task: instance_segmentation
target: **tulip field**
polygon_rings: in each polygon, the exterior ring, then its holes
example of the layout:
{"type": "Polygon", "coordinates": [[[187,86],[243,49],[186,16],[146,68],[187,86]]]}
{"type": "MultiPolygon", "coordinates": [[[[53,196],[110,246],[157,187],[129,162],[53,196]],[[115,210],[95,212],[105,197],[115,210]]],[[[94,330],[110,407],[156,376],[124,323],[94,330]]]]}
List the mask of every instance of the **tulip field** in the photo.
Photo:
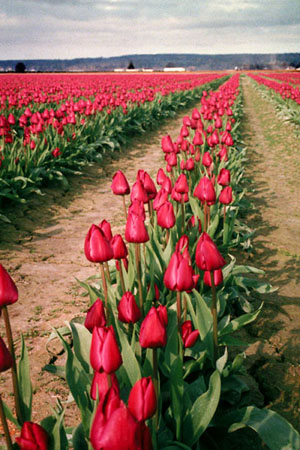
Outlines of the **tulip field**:
{"type": "MultiPolygon", "coordinates": [[[[85,231],[80,238],[81,246],[76,249],[93,275],[76,281],[84,306],[65,322],[49,323],[46,347],[55,344],[61,349],[41,370],[64,386],[64,398],[57,397],[50,410],[35,411],[35,380],[31,380],[30,367],[36,349],[28,347],[27,338],[14,327],[14,310],[23,300],[10,263],[0,259],[0,298],[2,330],[0,338],[0,368],[5,386],[10,386],[10,397],[0,391],[0,413],[3,448],[13,449],[138,450],[169,450],[300,449],[300,435],[291,423],[268,404],[258,405],[247,369],[245,330],[254,327],[277,288],[271,285],[253,257],[253,233],[244,219],[257,207],[249,202],[248,150],[244,142],[245,120],[249,99],[244,100],[244,86],[250,86],[257,98],[275,105],[278,112],[297,129],[300,104],[298,74],[257,74],[196,73],[176,74],[2,75],[0,101],[0,176],[1,220],[5,230],[12,226],[11,205],[26,204],[52,189],[71,189],[70,176],[82,177],[86,170],[124,153],[128,161],[119,169],[117,159],[109,183],[110,198],[93,211],[93,223],[84,223],[85,231]],[[130,182],[127,171],[132,162],[129,146],[134,145],[134,136],[143,134],[146,140],[153,139],[152,131],[179,114],[177,134],[164,133],[159,140],[157,167],[154,152],[147,160],[151,169],[139,167],[130,182]],[[109,219],[109,204],[114,201],[117,223],[109,219]]],[[[70,221],[70,228],[77,229],[82,212],[77,210],[70,221]]],[[[60,245],[68,262],[68,245],[66,241],[60,245]]],[[[57,279],[47,292],[55,292],[57,279]]],[[[62,314],[67,305],[60,304],[58,310],[62,314]]],[[[67,276],[58,268],[60,279],[67,276]]],[[[102,180],[95,179],[100,191],[102,180]]]]}

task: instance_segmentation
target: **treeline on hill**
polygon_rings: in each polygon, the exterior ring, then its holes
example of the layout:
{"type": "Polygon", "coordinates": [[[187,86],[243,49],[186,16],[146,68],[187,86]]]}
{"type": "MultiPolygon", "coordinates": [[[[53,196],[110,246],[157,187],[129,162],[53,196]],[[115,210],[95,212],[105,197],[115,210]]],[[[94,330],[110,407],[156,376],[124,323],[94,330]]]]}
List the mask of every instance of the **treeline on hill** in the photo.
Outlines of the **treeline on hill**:
{"type": "MultiPolygon", "coordinates": [[[[292,67],[296,68],[300,67],[300,53],[283,53],[281,54],[238,54],[216,55],[186,54],[159,54],[129,55],[105,58],[101,57],[97,58],[84,58],[57,60],[46,59],[36,60],[23,60],[27,71],[108,71],[120,68],[127,68],[129,61],[133,62],[135,68],[147,68],[156,70],[160,70],[166,67],[183,67],[189,70],[228,70],[236,68],[245,70],[272,69],[284,69],[288,67],[292,67]]],[[[0,70],[5,71],[14,71],[19,60],[8,60],[4,61],[0,61],[0,70]]]]}

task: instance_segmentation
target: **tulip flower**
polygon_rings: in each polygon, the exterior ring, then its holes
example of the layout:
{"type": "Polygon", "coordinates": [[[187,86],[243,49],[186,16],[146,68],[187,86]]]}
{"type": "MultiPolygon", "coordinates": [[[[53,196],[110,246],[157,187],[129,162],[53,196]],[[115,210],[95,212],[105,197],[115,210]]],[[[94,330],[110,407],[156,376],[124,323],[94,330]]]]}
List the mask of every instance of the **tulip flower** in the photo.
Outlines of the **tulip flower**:
{"type": "Polygon", "coordinates": [[[164,188],[161,188],[158,192],[153,202],[153,209],[157,211],[160,207],[161,205],[167,201],[168,201],[169,194],[168,193],[164,188]]]}
{"type": "Polygon", "coordinates": [[[223,168],[222,168],[219,173],[217,179],[217,183],[222,186],[226,186],[230,184],[230,170],[223,168]]]}
{"type": "MultiPolygon", "coordinates": [[[[213,273],[214,285],[217,286],[223,282],[223,275],[221,267],[220,269],[214,270],[213,273]]],[[[209,271],[205,271],[203,280],[205,285],[212,287],[211,274],[211,272],[209,271]]]]}
{"type": "Polygon", "coordinates": [[[151,200],[155,198],[157,191],[156,187],[153,181],[147,172],[139,170],[138,173],[138,178],[143,184],[143,185],[148,197],[148,200],[151,200]]]}
{"type": "Polygon", "coordinates": [[[111,188],[112,192],[116,195],[126,195],[130,193],[130,187],[127,180],[125,176],[121,170],[118,170],[114,175],[112,181],[111,188]]]}
{"type": "Polygon", "coordinates": [[[93,330],[91,346],[90,351],[90,362],[94,370],[100,372],[104,371],[109,374],[116,371],[120,367],[122,363],[122,359],[121,355],[116,339],[114,330],[112,326],[108,327],[100,327],[96,326],[93,330]]]}
{"type": "Polygon", "coordinates": [[[132,203],[134,200],[138,200],[144,202],[142,203],[147,203],[148,201],[148,196],[143,184],[140,180],[138,180],[133,184],[130,197],[132,203]]]}
{"type": "Polygon", "coordinates": [[[186,175],[184,174],[180,174],[176,181],[174,185],[174,189],[176,192],[181,194],[190,192],[189,191],[189,188],[186,175]]]}
{"type": "Polygon", "coordinates": [[[116,234],[112,239],[110,243],[113,250],[113,255],[114,259],[118,259],[119,260],[127,257],[128,253],[128,251],[123,239],[121,235],[120,234],[116,234]]]}
{"type": "Polygon", "coordinates": [[[84,326],[92,333],[94,326],[103,327],[106,325],[106,319],[104,307],[102,300],[99,297],[88,310],[86,316],[84,324],[84,326]]]}
{"type": "Polygon", "coordinates": [[[166,327],[168,322],[167,311],[166,307],[161,305],[157,307],[159,308],[152,307],[146,316],[141,325],[139,341],[141,346],[145,348],[154,348],[163,347],[166,345],[167,339],[166,327]]]}
{"type": "Polygon", "coordinates": [[[157,224],[163,228],[168,229],[172,228],[175,224],[176,221],[173,206],[171,202],[167,201],[161,205],[157,211],[157,224]]]}
{"type": "Polygon", "coordinates": [[[92,262],[99,262],[101,263],[109,260],[113,258],[113,251],[109,242],[105,236],[102,230],[97,226],[93,224],[90,228],[85,239],[84,250],[85,250],[85,254],[88,260],[92,262]]]}
{"type": "Polygon", "coordinates": [[[198,146],[203,145],[203,140],[201,132],[197,130],[195,133],[194,137],[192,143],[193,141],[193,144],[198,146]]]}
{"type": "Polygon", "coordinates": [[[227,205],[231,203],[232,201],[232,188],[229,186],[227,186],[223,188],[220,194],[219,199],[220,203],[227,205]]]}
{"type": "Polygon", "coordinates": [[[143,201],[138,200],[134,200],[130,205],[128,209],[128,215],[132,213],[133,213],[142,217],[143,221],[145,221],[146,217],[144,204],[143,201]]]}
{"type": "Polygon", "coordinates": [[[169,166],[174,167],[177,165],[177,154],[176,156],[175,152],[171,152],[173,153],[168,153],[165,155],[165,159],[169,166]]]}
{"type": "Polygon", "coordinates": [[[156,180],[156,181],[158,185],[162,185],[162,184],[167,176],[162,168],[160,168],[157,173],[156,180]]]}
{"type": "Polygon", "coordinates": [[[134,213],[129,213],[127,219],[126,227],[125,232],[125,238],[127,242],[134,243],[141,243],[146,242],[149,240],[149,236],[142,217],[134,213]]]}
{"type": "Polygon", "coordinates": [[[139,424],[132,415],[116,392],[112,388],[100,399],[91,428],[90,436],[90,440],[94,450],[143,450],[142,442],[141,429],[139,424]]]}
{"type": "Polygon", "coordinates": [[[209,151],[208,151],[204,153],[202,159],[202,163],[206,168],[210,167],[213,161],[211,155],[209,151]]]}
{"type": "Polygon", "coordinates": [[[99,225],[100,230],[101,229],[104,234],[104,235],[109,242],[110,242],[113,237],[112,235],[111,226],[109,222],[104,219],[104,221],[103,219],[99,225]]]}
{"type": "Polygon", "coordinates": [[[0,372],[3,372],[11,368],[13,364],[13,360],[11,354],[6,346],[6,345],[3,339],[0,336],[0,372]]]}
{"type": "Polygon", "coordinates": [[[185,164],[185,170],[190,171],[194,170],[195,164],[195,163],[193,158],[189,158],[189,160],[188,158],[185,164]]]}
{"type": "Polygon", "coordinates": [[[222,268],[226,264],[224,259],[217,248],[217,247],[213,241],[207,233],[203,232],[198,241],[196,249],[196,253],[195,257],[196,263],[199,268],[204,271],[211,271],[216,270],[222,268]]]}
{"type": "Polygon", "coordinates": [[[11,304],[15,303],[18,299],[18,291],[16,286],[14,282],[8,273],[0,263],[0,307],[11,304]]]}
{"type": "Polygon", "coordinates": [[[48,442],[49,440],[48,435],[44,428],[37,424],[29,421],[23,423],[21,431],[21,436],[16,438],[16,441],[19,446],[21,450],[48,450],[48,442]]]}
{"type": "Polygon", "coordinates": [[[146,420],[153,416],[156,410],[157,406],[157,402],[155,390],[154,385],[150,376],[138,380],[132,388],[129,395],[128,402],[128,409],[138,422],[141,422],[146,420]]]}
{"type": "Polygon", "coordinates": [[[99,372],[95,371],[94,374],[91,386],[90,393],[91,398],[94,400],[100,399],[101,397],[106,395],[109,389],[112,388],[115,392],[115,393],[119,395],[119,387],[118,380],[114,372],[109,375],[110,379],[105,372],[99,372]]]}
{"type": "Polygon", "coordinates": [[[216,199],[216,195],[214,187],[211,181],[208,177],[204,176],[200,180],[198,184],[195,189],[194,194],[201,202],[203,204],[211,205],[215,203],[216,199]]]}
{"type": "Polygon", "coordinates": [[[169,177],[166,176],[165,181],[164,179],[162,186],[161,184],[161,188],[162,188],[167,192],[169,193],[167,194],[171,194],[172,188],[172,183],[169,177]]]}
{"type": "Polygon", "coordinates": [[[199,331],[197,330],[192,331],[192,323],[189,319],[182,324],[181,329],[181,334],[183,342],[184,348],[188,348],[192,347],[195,343],[199,335],[199,331]]]}
{"type": "Polygon", "coordinates": [[[162,149],[164,153],[167,153],[174,152],[174,146],[171,138],[168,134],[167,136],[163,136],[161,143],[162,149]]]}
{"type": "Polygon", "coordinates": [[[178,291],[188,291],[194,288],[194,281],[193,277],[194,273],[192,266],[191,266],[189,257],[182,256],[184,255],[178,251],[175,251],[172,255],[169,263],[164,275],[164,283],[167,288],[171,290],[178,291]]]}
{"type": "Polygon", "coordinates": [[[141,317],[141,312],[137,304],[134,296],[130,291],[126,291],[128,292],[125,292],[120,301],[117,307],[118,311],[118,318],[121,322],[128,323],[134,323],[138,321],[141,317]]]}

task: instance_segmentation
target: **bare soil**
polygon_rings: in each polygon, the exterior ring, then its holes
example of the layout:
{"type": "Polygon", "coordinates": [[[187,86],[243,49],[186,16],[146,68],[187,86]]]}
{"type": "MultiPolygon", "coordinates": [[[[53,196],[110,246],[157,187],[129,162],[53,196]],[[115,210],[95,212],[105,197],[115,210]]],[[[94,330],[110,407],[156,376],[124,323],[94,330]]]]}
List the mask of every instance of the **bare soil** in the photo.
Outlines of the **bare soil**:
{"type": "Polygon", "coordinates": [[[280,414],[292,423],[295,428],[300,432],[300,180],[299,176],[300,162],[300,143],[295,136],[293,128],[289,123],[284,123],[277,118],[275,108],[254,89],[250,79],[246,78],[242,83],[244,99],[244,112],[243,133],[245,144],[248,148],[248,162],[246,175],[249,181],[250,192],[248,196],[252,203],[252,210],[246,217],[246,223],[255,229],[254,246],[255,251],[251,262],[254,266],[265,270],[265,279],[278,289],[276,292],[263,296],[264,306],[261,314],[255,324],[248,327],[248,332],[252,343],[246,351],[249,371],[256,380],[264,397],[264,404],[280,414]]]}
{"type": "MultiPolygon", "coordinates": [[[[110,185],[114,171],[121,169],[131,183],[135,180],[137,169],[145,169],[154,177],[162,162],[161,137],[165,134],[177,137],[185,112],[181,112],[178,118],[163,124],[159,131],[147,133],[144,137],[133,139],[131,146],[107,161],[103,167],[95,166],[86,168],[81,176],[70,178],[70,189],[65,191],[59,186],[52,186],[44,190],[46,196],[36,197],[24,204],[8,208],[7,214],[12,224],[1,224],[0,249],[0,261],[12,276],[19,289],[20,300],[9,308],[18,354],[21,333],[25,336],[29,352],[33,385],[35,393],[33,404],[33,420],[37,421],[51,413],[57,398],[66,399],[67,387],[59,380],[41,369],[54,356],[46,351],[46,344],[52,328],[61,326],[76,316],[84,316],[88,301],[83,295],[76,279],[83,280],[96,274],[96,267],[86,260],[83,249],[84,238],[91,224],[106,219],[112,224],[113,233],[123,231],[122,202],[111,193],[110,185]]],[[[255,253],[252,257],[251,264],[266,271],[265,279],[279,288],[277,292],[264,297],[265,305],[259,320],[247,330],[247,339],[252,343],[247,350],[249,370],[256,381],[263,395],[260,401],[286,417],[299,431],[300,403],[300,335],[299,331],[300,315],[300,216],[299,191],[300,144],[294,136],[292,127],[278,120],[273,107],[252,88],[250,80],[244,80],[245,117],[243,126],[249,159],[247,174],[249,178],[250,197],[254,206],[245,219],[249,225],[257,229],[254,241],[255,253]]],[[[4,400],[12,404],[10,379],[3,374],[0,378],[0,387],[4,400]]],[[[66,422],[72,423],[76,408],[72,405],[67,409],[66,422]]],[[[51,344],[51,350],[57,355],[61,349],[51,344]]],[[[1,334],[5,335],[2,323],[1,334]]]]}

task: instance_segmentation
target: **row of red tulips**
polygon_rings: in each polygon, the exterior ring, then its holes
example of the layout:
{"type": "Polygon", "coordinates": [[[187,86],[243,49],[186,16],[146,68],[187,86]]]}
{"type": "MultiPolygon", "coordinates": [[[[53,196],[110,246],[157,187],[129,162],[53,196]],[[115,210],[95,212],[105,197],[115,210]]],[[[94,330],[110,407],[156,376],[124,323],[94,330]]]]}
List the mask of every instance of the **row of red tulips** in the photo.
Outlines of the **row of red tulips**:
{"type": "MultiPolygon", "coordinates": [[[[22,427],[18,442],[21,448],[67,448],[99,450],[225,448],[228,432],[251,426],[271,449],[299,448],[300,437],[286,421],[272,411],[244,405],[243,393],[248,387],[238,378],[245,357],[242,353],[231,359],[227,346],[238,343],[231,334],[255,319],[261,310],[252,310],[250,290],[271,291],[270,286],[243,274],[261,272],[248,266],[238,266],[229,253],[230,248],[243,242],[244,229],[237,217],[238,209],[243,206],[244,191],[241,185],[245,152],[237,143],[241,99],[239,93],[239,78],[235,75],[218,91],[203,95],[200,109],[194,109],[191,117],[185,116],[177,141],[165,136],[161,142],[167,167],[158,169],[155,183],[147,172],[140,170],[135,183],[130,187],[123,173],[117,171],[112,182],[112,191],[121,197],[125,215],[124,241],[122,234],[113,236],[110,224],[104,218],[99,225],[92,225],[86,236],[84,247],[86,258],[100,265],[100,278],[96,284],[80,283],[88,291],[91,304],[83,323],[71,321],[67,330],[57,330],[55,334],[63,344],[67,357],[64,375],[81,415],[81,423],[67,434],[63,426],[63,410],[56,411],[55,417],[45,419],[39,424],[31,422],[31,396],[17,379],[16,399],[17,425],[22,427]],[[72,334],[73,348],[64,337],[66,333],[72,334]],[[130,195],[130,205],[126,204],[126,195],[130,195]]],[[[8,274],[2,269],[0,281],[3,310],[7,311],[6,305],[16,300],[16,289],[8,274]]],[[[22,378],[30,385],[29,375],[23,364],[22,378]]],[[[12,414],[6,406],[5,413],[12,419],[12,414]]],[[[7,353],[3,352],[2,361],[7,361],[7,353]]],[[[11,366],[3,363],[3,371],[11,366]]],[[[25,349],[20,360],[25,359],[25,349]]]]}
{"type": "Polygon", "coordinates": [[[187,74],[178,76],[147,75],[141,76],[112,76],[97,75],[84,77],[77,75],[57,75],[49,77],[43,75],[11,76],[7,78],[7,86],[3,82],[2,99],[2,114],[0,114],[0,199],[24,200],[31,192],[40,193],[40,186],[49,180],[57,180],[68,186],[66,175],[77,172],[82,166],[97,161],[101,161],[105,153],[111,154],[127,142],[133,134],[141,133],[154,126],[164,118],[173,116],[176,110],[199,98],[206,83],[212,82],[219,86],[221,74],[187,74]]]}
{"type": "Polygon", "coordinates": [[[270,89],[271,89],[280,94],[283,99],[290,99],[299,104],[300,106],[300,93],[299,86],[295,87],[288,82],[281,83],[264,77],[262,73],[262,76],[248,73],[248,77],[249,76],[258,83],[268,87],[270,89]]]}

